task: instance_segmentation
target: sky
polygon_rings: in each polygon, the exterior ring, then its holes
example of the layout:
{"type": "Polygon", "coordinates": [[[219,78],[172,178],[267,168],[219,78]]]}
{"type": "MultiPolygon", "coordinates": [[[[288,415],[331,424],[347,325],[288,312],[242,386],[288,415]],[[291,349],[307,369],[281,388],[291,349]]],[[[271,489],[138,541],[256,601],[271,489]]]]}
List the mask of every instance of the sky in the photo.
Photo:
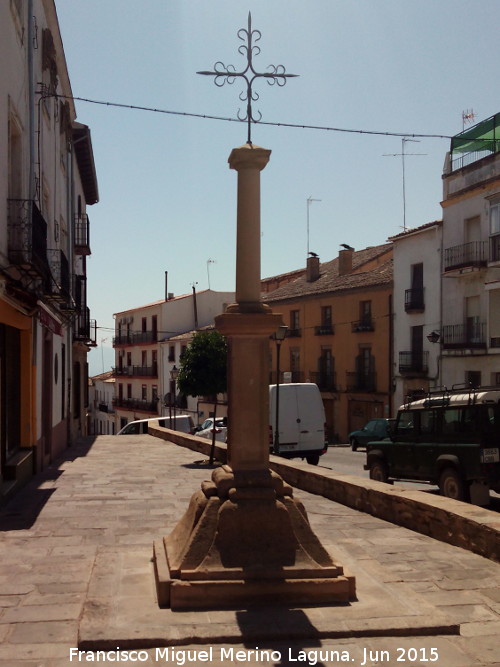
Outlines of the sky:
{"type": "Polygon", "coordinates": [[[500,11],[497,0],[209,0],[55,0],[73,96],[122,106],[76,100],[77,120],[90,126],[101,201],[89,208],[92,254],[88,261],[88,304],[98,327],[98,346],[89,356],[91,376],[114,366],[112,344],[114,313],[164,298],[165,275],[168,271],[168,291],[178,295],[206,289],[235,290],[236,198],[237,174],[227,166],[231,150],[247,142],[247,124],[201,117],[236,118],[246,112],[241,80],[218,88],[211,77],[196,74],[201,70],[212,70],[218,61],[242,71],[247,66],[238,35],[252,14],[252,28],[262,33],[252,65],[259,72],[267,72],[272,64],[300,76],[288,79],[285,86],[271,86],[262,78],[253,85],[260,98],[253,103],[254,115],[262,114],[263,124],[252,125],[252,143],[272,150],[270,161],[261,175],[262,278],[305,267],[308,248],[326,262],[337,256],[342,242],[359,249],[385,243],[390,236],[441,218],[442,174],[449,138],[463,129],[463,112],[473,110],[476,123],[499,112],[497,60],[494,56],[500,11]],[[129,108],[133,106],[160,110],[156,112],[129,108]]]}

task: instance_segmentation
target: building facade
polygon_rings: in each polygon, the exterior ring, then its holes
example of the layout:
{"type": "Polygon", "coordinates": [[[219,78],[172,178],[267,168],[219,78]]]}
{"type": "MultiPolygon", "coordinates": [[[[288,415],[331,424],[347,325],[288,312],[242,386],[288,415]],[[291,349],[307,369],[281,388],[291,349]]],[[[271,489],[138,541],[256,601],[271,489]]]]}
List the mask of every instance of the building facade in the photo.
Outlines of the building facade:
{"type": "Polygon", "coordinates": [[[4,0],[0,5],[0,156],[2,167],[0,173],[0,439],[1,495],[7,496],[36,471],[46,466],[76,437],[87,432],[87,352],[95,340],[95,324],[91,323],[86,301],[86,257],[90,253],[87,208],[99,200],[89,128],[77,122],[54,0],[4,0]]]}
{"type": "Polygon", "coordinates": [[[442,358],[442,384],[449,388],[457,384],[487,385],[500,386],[500,113],[453,137],[443,173],[443,202],[442,323],[439,342],[442,358]]]}
{"type": "MultiPolygon", "coordinates": [[[[348,433],[363,426],[372,417],[390,417],[392,385],[392,243],[359,251],[352,249],[341,250],[336,259],[322,264],[317,256],[308,257],[306,273],[263,295],[263,300],[271,306],[274,312],[281,314],[288,328],[287,335],[280,349],[280,381],[315,382],[319,386],[325,407],[328,440],[346,442],[348,433]]],[[[277,375],[277,347],[271,343],[271,382],[275,383],[277,375]]]]}
{"type": "Polygon", "coordinates": [[[180,334],[197,330],[213,323],[215,316],[222,313],[234,299],[234,293],[206,290],[202,292],[176,296],[167,293],[164,300],[115,314],[115,336],[113,340],[115,351],[115,399],[116,427],[118,431],[130,421],[167,414],[175,393],[176,408],[186,407],[177,393],[171,371],[179,366],[182,344],[179,340],[169,341],[180,334]]]}
{"type": "Polygon", "coordinates": [[[89,434],[96,435],[115,435],[116,429],[113,404],[115,379],[114,372],[111,370],[89,378],[89,434]]]}
{"type": "Polygon", "coordinates": [[[393,415],[406,398],[441,385],[441,363],[440,346],[434,342],[441,329],[441,289],[442,221],[435,221],[401,233],[388,239],[393,242],[394,268],[394,341],[393,372],[394,386],[393,415]]]}

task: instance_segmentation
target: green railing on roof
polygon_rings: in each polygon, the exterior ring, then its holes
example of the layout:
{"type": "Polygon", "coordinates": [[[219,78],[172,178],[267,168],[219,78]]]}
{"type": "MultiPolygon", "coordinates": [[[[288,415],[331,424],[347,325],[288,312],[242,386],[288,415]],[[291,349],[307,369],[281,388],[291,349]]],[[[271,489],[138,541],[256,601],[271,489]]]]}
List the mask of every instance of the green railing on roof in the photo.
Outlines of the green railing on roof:
{"type": "Polygon", "coordinates": [[[462,132],[454,136],[451,140],[451,150],[452,170],[458,169],[489,155],[500,151],[500,112],[493,116],[462,132]]]}

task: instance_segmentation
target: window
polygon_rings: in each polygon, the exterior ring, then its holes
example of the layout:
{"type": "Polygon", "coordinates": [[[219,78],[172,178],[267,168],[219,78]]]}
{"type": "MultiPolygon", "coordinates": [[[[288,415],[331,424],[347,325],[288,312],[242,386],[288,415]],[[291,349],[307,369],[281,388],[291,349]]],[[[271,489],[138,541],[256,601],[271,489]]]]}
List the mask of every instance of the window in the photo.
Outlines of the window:
{"type": "Polygon", "coordinates": [[[300,335],[300,310],[291,310],[290,313],[290,335],[300,335]]]}
{"type": "Polygon", "coordinates": [[[330,306],[323,306],[321,309],[321,323],[323,327],[331,327],[332,323],[332,307],[330,306]]]}
{"type": "Polygon", "coordinates": [[[371,301],[360,301],[360,324],[363,326],[371,326],[372,319],[371,306],[371,301]]]}
{"type": "Polygon", "coordinates": [[[141,321],[142,328],[142,332],[146,332],[147,330],[147,318],[145,317],[143,317],[141,321]]]}
{"type": "Polygon", "coordinates": [[[175,348],[172,344],[169,348],[168,361],[171,362],[175,362],[175,348]]]}
{"type": "Polygon", "coordinates": [[[132,398],[132,386],[131,384],[127,384],[127,398],[130,399],[132,398]]]}
{"type": "Polygon", "coordinates": [[[147,385],[143,384],[141,390],[141,396],[143,401],[146,401],[147,399],[147,385]]]}
{"type": "Polygon", "coordinates": [[[465,380],[471,387],[476,388],[480,387],[481,385],[481,372],[479,371],[466,371],[466,375],[465,380]]]}
{"type": "Polygon", "coordinates": [[[500,201],[495,201],[490,204],[489,218],[490,216],[490,257],[491,261],[500,261],[500,201]]]}

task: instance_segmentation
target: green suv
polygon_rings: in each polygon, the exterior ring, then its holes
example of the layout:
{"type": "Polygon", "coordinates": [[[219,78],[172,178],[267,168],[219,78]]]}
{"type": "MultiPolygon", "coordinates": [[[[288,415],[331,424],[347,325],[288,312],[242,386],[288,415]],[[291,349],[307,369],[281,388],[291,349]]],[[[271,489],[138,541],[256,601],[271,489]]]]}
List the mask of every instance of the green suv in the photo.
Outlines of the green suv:
{"type": "Polygon", "coordinates": [[[370,478],[381,481],[405,480],[422,482],[439,485],[441,495],[482,505],[489,504],[489,489],[500,492],[500,390],[486,389],[431,392],[427,397],[407,403],[400,408],[388,440],[367,443],[366,470],[370,470],[370,478]]]}

